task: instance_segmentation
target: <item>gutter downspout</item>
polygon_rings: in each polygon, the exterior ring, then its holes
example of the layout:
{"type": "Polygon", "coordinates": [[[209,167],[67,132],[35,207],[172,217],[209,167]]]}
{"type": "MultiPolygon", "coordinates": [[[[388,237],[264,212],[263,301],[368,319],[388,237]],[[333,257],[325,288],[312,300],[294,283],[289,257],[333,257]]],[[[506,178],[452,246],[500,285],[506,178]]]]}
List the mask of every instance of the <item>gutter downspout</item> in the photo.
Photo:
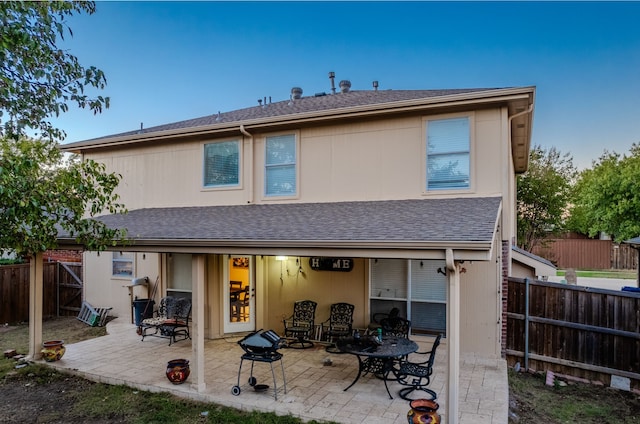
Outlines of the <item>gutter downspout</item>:
{"type": "Polygon", "coordinates": [[[515,118],[525,114],[531,113],[532,112],[534,107],[533,102],[529,107],[529,108],[523,111],[517,113],[509,117],[509,126],[511,125],[511,121],[515,118]]]}
{"type": "Polygon", "coordinates": [[[459,417],[459,384],[460,362],[460,276],[458,268],[454,260],[453,249],[446,249],[445,256],[447,271],[448,284],[447,309],[447,333],[448,355],[447,400],[447,422],[450,424],[457,424],[459,417]]]}
{"type": "Polygon", "coordinates": [[[249,173],[247,185],[248,191],[248,196],[247,203],[250,204],[254,203],[253,185],[254,173],[254,168],[253,170],[254,162],[254,154],[253,152],[254,148],[254,144],[253,135],[248,132],[242,123],[239,128],[240,131],[243,135],[248,137],[250,142],[248,152],[248,169],[249,173]]]}

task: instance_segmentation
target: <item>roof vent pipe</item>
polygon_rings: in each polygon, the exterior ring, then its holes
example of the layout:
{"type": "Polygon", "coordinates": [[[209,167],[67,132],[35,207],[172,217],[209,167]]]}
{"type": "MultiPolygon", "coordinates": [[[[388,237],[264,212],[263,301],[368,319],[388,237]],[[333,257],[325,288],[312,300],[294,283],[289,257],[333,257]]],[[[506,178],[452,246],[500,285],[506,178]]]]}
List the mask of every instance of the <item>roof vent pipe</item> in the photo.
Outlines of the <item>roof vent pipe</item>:
{"type": "Polygon", "coordinates": [[[372,85],[373,84],[374,91],[377,91],[378,89],[378,81],[373,81],[372,85]]]}
{"type": "Polygon", "coordinates": [[[350,91],[351,83],[349,80],[341,80],[339,84],[340,89],[342,93],[347,93],[350,91]]]}
{"type": "Polygon", "coordinates": [[[330,73],[329,71],[329,77],[331,81],[331,88],[332,94],[335,94],[336,92],[335,84],[334,82],[335,76],[335,72],[331,71],[330,73]]]}
{"type": "Polygon", "coordinates": [[[302,88],[298,87],[293,87],[291,90],[291,94],[293,99],[300,99],[302,96],[303,91],[302,88]]]}

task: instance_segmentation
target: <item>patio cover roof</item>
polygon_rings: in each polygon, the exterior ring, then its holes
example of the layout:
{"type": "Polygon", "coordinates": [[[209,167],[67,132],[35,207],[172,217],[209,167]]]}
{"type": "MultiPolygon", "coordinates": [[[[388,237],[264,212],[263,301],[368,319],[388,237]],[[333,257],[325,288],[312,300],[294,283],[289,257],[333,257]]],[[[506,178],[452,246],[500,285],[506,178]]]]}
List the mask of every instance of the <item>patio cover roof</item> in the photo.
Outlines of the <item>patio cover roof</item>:
{"type": "MultiPolygon", "coordinates": [[[[123,228],[127,230],[130,242],[110,250],[171,252],[247,254],[287,254],[295,256],[342,254],[365,257],[444,258],[444,249],[454,249],[455,259],[486,260],[490,258],[501,209],[501,197],[471,197],[466,198],[396,200],[323,203],[293,203],[187,207],[147,208],[130,211],[126,214],[106,215],[98,218],[112,228],[123,228]]],[[[67,235],[59,234],[60,247],[74,245],[75,241],[67,235]]]]}

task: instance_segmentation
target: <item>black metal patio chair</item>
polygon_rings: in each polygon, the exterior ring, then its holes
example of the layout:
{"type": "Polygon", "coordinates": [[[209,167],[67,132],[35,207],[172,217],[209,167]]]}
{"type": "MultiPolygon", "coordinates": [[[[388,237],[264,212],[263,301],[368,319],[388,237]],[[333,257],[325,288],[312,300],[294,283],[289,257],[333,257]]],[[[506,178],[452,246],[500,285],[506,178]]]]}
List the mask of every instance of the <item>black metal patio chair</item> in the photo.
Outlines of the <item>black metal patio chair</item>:
{"type": "Polygon", "coordinates": [[[425,362],[412,362],[406,359],[401,361],[397,370],[392,371],[395,375],[398,383],[407,387],[400,389],[398,393],[401,398],[409,401],[414,399],[408,397],[412,392],[420,390],[430,395],[433,401],[437,398],[436,392],[426,387],[430,384],[433,371],[433,367],[435,359],[436,350],[440,343],[442,335],[440,333],[436,338],[429,352],[415,352],[419,355],[429,355],[425,362]]]}
{"type": "Polygon", "coordinates": [[[293,313],[290,317],[283,320],[285,337],[292,337],[297,340],[288,343],[287,346],[292,348],[303,349],[313,347],[314,343],[310,341],[315,331],[315,311],[317,306],[316,302],[309,300],[295,301],[294,306],[293,313]]]}
{"type": "Polygon", "coordinates": [[[352,333],[353,317],[355,306],[352,304],[342,302],[332,304],[330,308],[330,315],[328,320],[322,323],[322,333],[328,341],[333,343],[326,347],[326,351],[332,353],[342,353],[335,344],[335,340],[340,337],[350,336],[352,333]]]}

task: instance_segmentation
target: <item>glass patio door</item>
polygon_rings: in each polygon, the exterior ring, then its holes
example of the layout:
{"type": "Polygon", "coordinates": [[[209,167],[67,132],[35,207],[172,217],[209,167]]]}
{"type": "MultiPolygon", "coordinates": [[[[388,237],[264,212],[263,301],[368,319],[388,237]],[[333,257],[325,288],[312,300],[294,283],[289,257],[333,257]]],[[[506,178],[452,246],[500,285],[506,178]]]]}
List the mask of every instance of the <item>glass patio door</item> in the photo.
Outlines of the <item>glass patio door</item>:
{"type": "Polygon", "coordinates": [[[224,272],[225,278],[223,282],[224,316],[224,333],[255,331],[255,294],[254,271],[254,258],[251,256],[235,255],[225,255],[225,261],[224,272]]]}

